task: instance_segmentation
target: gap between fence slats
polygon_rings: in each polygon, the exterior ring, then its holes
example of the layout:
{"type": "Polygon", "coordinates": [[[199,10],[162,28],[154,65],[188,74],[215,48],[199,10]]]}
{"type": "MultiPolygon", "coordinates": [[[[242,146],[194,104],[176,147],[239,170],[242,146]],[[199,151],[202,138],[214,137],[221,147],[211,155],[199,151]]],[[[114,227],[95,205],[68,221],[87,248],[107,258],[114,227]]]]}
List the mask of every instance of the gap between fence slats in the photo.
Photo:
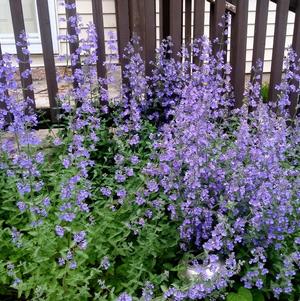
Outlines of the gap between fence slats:
{"type": "Polygon", "coordinates": [[[243,97],[245,81],[245,73],[246,51],[247,32],[248,10],[248,0],[241,1],[235,1],[236,7],[236,14],[233,14],[232,17],[231,36],[230,59],[232,67],[232,81],[234,89],[235,97],[235,107],[241,107],[243,103],[243,97]]]}
{"type": "Polygon", "coordinates": [[[20,44],[24,44],[24,40],[20,39],[20,34],[25,32],[25,28],[22,4],[21,0],[9,0],[10,7],[13,27],[17,53],[17,57],[19,60],[19,68],[20,76],[24,71],[28,71],[29,74],[25,78],[21,76],[21,83],[23,91],[23,95],[25,99],[29,98],[34,102],[29,106],[35,109],[34,94],[32,87],[32,80],[31,69],[29,61],[29,56],[25,51],[29,48],[25,45],[20,47],[20,44]]]}
{"type": "MultiPolygon", "coordinates": [[[[294,27],[293,40],[292,46],[295,52],[296,52],[299,60],[300,56],[300,1],[297,1],[296,6],[296,11],[294,27]]],[[[291,97],[290,114],[294,118],[297,113],[297,106],[299,102],[299,94],[295,93],[292,93],[291,97]]],[[[295,82],[292,84],[296,85],[298,84],[299,86],[299,83],[295,82]]]]}
{"type": "Polygon", "coordinates": [[[284,57],[285,42],[287,23],[288,14],[289,10],[289,0],[278,0],[277,3],[275,25],[274,38],[272,58],[271,71],[269,89],[269,100],[277,103],[277,91],[275,90],[275,86],[280,83],[282,76],[283,59],[284,57]]]}
{"type": "Polygon", "coordinates": [[[50,107],[50,111],[52,123],[57,121],[57,105],[56,98],[58,90],[56,78],[56,71],[54,57],[52,39],[50,20],[48,4],[48,0],[36,0],[37,7],[39,24],[43,54],[45,71],[47,86],[50,107]]]}

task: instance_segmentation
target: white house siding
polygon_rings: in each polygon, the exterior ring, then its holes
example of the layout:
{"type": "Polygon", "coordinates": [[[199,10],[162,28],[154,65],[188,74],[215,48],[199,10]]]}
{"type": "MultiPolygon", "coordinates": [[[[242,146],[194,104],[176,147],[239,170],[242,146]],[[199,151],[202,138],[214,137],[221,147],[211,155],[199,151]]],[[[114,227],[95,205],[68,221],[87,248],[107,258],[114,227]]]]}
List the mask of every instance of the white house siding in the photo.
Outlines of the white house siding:
{"type": "MultiPolygon", "coordinates": [[[[105,31],[106,51],[107,54],[109,50],[107,46],[107,42],[109,38],[109,32],[112,31],[116,34],[116,21],[115,8],[115,4],[114,0],[102,0],[103,6],[103,18],[105,31]]],[[[85,37],[85,28],[88,23],[93,21],[92,12],[92,7],[91,0],[77,0],[76,5],[77,13],[79,14],[83,28],[81,35],[81,37],[85,37]]],[[[58,30],[60,35],[65,35],[67,30],[66,23],[67,22],[59,21],[58,30]]],[[[58,5],[58,21],[65,17],[65,9],[62,5],[58,5]]],[[[59,54],[65,54],[67,50],[67,46],[65,42],[60,42],[59,49],[59,54]]]]}
{"type": "MultiPolygon", "coordinates": [[[[276,8],[276,4],[270,1],[268,19],[265,56],[264,72],[270,72],[271,62],[272,57],[273,39],[275,23],[276,8]]],[[[247,37],[246,71],[249,72],[252,64],[252,52],[254,35],[256,2],[261,0],[249,0],[248,30],[247,37]]],[[[108,32],[112,31],[116,33],[115,0],[102,0],[103,3],[105,35],[105,40],[108,41],[108,32]]],[[[91,0],[77,0],[77,11],[82,19],[82,23],[85,24],[92,21],[92,9],[91,0]]],[[[64,7],[59,5],[59,0],[56,0],[56,13],[57,19],[56,21],[57,25],[54,29],[59,34],[66,34],[66,22],[60,22],[59,19],[65,16],[64,7]]],[[[286,42],[286,47],[290,46],[292,42],[293,27],[294,19],[294,13],[290,11],[288,19],[286,42]]],[[[205,13],[205,35],[209,36],[209,8],[210,4],[206,0],[205,13]]],[[[156,0],[156,8],[157,12],[156,17],[157,31],[156,29],[157,45],[159,42],[159,17],[158,13],[159,7],[159,0],[156,0]]],[[[61,41],[56,48],[56,54],[64,54],[67,50],[67,45],[61,41]]],[[[38,66],[43,65],[43,60],[41,55],[33,55],[33,65],[38,66]]],[[[192,10],[194,6],[194,0],[192,0],[192,10]]],[[[57,61],[58,66],[63,63],[57,61]]],[[[184,12],[183,14],[183,24],[184,22],[184,12]]],[[[106,53],[107,51],[107,44],[106,46],[106,53]]],[[[27,1],[23,1],[24,4],[27,1]]],[[[192,25],[193,23],[193,17],[192,19],[192,25]]]]}
{"type": "MultiPolygon", "coordinates": [[[[274,31],[275,27],[276,8],[277,4],[270,1],[269,8],[267,25],[266,42],[265,46],[264,69],[264,73],[269,73],[271,69],[272,52],[273,46],[274,31]]],[[[246,72],[249,73],[251,69],[252,65],[253,42],[254,40],[255,18],[256,8],[256,2],[261,0],[249,0],[248,22],[247,33],[247,41],[246,64],[246,72]]],[[[287,49],[292,43],[293,34],[294,26],[295,13],[289,11],[288,20],[285,45],[287,49]]],[[[207,0],[206,2],[205,9],[205,21],[204,34],[209,37],[210,4],[207,0]]],[[[194,6],[194,0],[192,0],[192,11],[194,6]]],[[[183,24],[185,23],[184,14],[183,12],[183,24]]],[[[229,49],[228,58],[230,55],[230,47],[229,49]]],[[[229,42],[230,40],[230,31],[229,33],[229,42]]],[[[194,20],[192,19],[192,25],[194,20]]],[[[184,37],[184,30],[183,35],[184,37]]]]}

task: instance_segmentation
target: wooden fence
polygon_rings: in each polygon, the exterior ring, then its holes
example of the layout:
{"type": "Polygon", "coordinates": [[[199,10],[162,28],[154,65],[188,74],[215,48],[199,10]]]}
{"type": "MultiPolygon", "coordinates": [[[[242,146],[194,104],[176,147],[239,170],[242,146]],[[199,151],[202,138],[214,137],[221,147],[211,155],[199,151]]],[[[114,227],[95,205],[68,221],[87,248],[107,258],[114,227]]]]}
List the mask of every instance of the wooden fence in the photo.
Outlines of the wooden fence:
{"type": "MultiPolygon", "coordinates": [[[[210,1],[210,39],[222,36],[222,31],[218,24],[222,21],[222,17],[226,11],[231,14],[230,61],[232,68],[232,80],[236,98],[236,108],[242,105],[245,82],[245,72],[248,6],[249,0],[194,0],[194,7],[192,11],[192,0],[160,0],[159,12],[160,34],[160,39],[172,36],[174,46],[173,57],[176,58],[176,54],[180,49],[183,42],[183,28],[185,32],[185,42],[188,43],[204,34],[204,9],[206,1],[210,1]],[[185,27],[183,27],[183,1],[185,1],[185,27]]],[[[117,25],[118,42],[121,68],[124,68],[125,61],[122,57],[122,51],[134,33],[138,34],[141,38],[141,43],[144,49],[143,54],[146,65],[146,73],[150,74],[151,70],[149,62],[155,58],[156,36],[156,9],[155,0],[115,0],[117,25]]],[[[269,100],[275,102],[277,97],[275,87],[281,80],[288,12],[291,10],[296,12],[292,47],[300,56],[300,0],[272,0],[277,3],[273,50],[269,90],[269,100]]],[[[47,85],[51,118],[52,122],[56,122],[56,97],[58,89],[56,78],[56,71],[51,34],[48,0],[36,0],[47,85]]],[[[264,56],[268,11],[269,0],[257,0],[253,54],[252,62],[254,66],[258,59],[264,60],[264,56]]],[[[19,68],[21,72],[30,68],[29,63],[22,63],[29,60],[18,44],[20,32],[25,31],[24,19],[21,0],[9,0],[17,51],[17,56],[20,60],[19,68]]],[[[105,52],[102,0],[92,0],[93,19],[98,37],[98,53],[97,72],[100,77],[105,77],[105,69],[103,65],[105,58],[105,52]]],[[[34,101],[34,92],[25,88],[32,84],[32,79],[30,75],[29,77],[21,81],[25,97],[31,97],[34,101]]],[[[76,0],[65,0],[69,7],[66,11],[67,19],[76,15],[76,0]]],[[[291,101],[290,112],[294,117],[298,101],[298,95],[291,95],[291,101]]],[[[67,21],[67,33],[76,37],[76,31],[67,21]]],[[[70,53],[75,53],[79,43],[70,43],[70,53]]],[[[76,68],[81,68],[80,60],[79,58],[77,64],[72,71],[74,72],[76,68]]],[[[1,44],[0,46],[0,60],[1,58],[1,44]]],[[[78,83],[74,82],[75,88],[78,83]]]]}

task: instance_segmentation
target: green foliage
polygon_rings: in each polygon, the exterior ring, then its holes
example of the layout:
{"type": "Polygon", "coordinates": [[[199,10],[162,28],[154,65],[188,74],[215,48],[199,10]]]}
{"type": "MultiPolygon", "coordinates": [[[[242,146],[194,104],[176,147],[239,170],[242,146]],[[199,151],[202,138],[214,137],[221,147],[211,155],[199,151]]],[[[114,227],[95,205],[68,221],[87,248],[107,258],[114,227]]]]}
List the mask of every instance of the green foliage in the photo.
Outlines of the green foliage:
{"type": "Polygon", "coordinates": [[[251,291],[243,287],[240,287],[237,292],[238,293],[234,293],[232,292],[228,294],[226,300],[228,301],[255,301],[255,299],[253,300],[253,295],[252,297],[251,291]]]}
{"type": "Polygon", "coordinates": [[[269,84],[267,83],[263,83],[261,87],[261,95],[263,99],[263,102],[267,102],[268,101],[269,89],[269,84]]]}
{"type": "Polygon", "coordinates": [[[92,195],[88,201],[90,210],[86,217],[82,215],[72,223],[73,228],[86,231],[88,235],[88,246],[86,250],[76,250],[77,268],[73,270],[66,267],[59,266],[57,260],[74,246],[71,235],[65,238],[58,237],[55,233],[55,226],[58,221],[58,209],[62,202],[60,195],[61,183],[76,174],[74,167],[63,168],[61,162],[71,138],[67,132],[63,131],[58,135],[63,139],[62,145],[45,149],[46,158],[41,168],[41,178],[46,184],[40,192],[32,195],[26,204],[39,205],[46,196],[51,199],[51,206],[41,225],[34,227],[30,225],[33,218],[29,212],[20,212],[16,205],[19,195],[16,186],[17,177],[7,177],[4,171],[0,170],[0,221],[0,296],[11,296],[11,301],[23,297],[27,299],[56,301],[63,300],[115,300],[117,295],[124,291],[141,296],[141,289],[147,280],[157,287],[170,285],[173,275],[169,267],[174,267],[182,256],[178,244],[179,239],[176,222],[170,222],[167,215],[158,211],[153,218],[142,227],[138,227],[137,221],[144,216],[145,210],[133,202],[134,194],[145,185],[146,178],[140,172],[148,160],[152,147],[147,136],[154,130],[150,125],[146,124],[138,147],[132,147],[123,139],[118,138],[110,127],[104,121],[97,135],[100,139],[91,157],[97,164],[88,172],[92,185],[92,195]],[[134,175],[123,185],[127,191],[127,197],[121,206],[114,197],[106,198],[99,190],[104,186],[116,190],[118,186],[114,180],[115,170],[114,155],[121,152],[127,161],[134,154],[139,156],[140,162],[134,168],[134,175]],[[20,232],[20,247],[12,242],[12,233],[14,227],[20,232]],[[110,265],[107,271],[100,266],[104,257],[108,257],[110,265]],[[16,279],[22,280],[18,285],[13,285],[16,279]],[[9,264],[15,265],[10,273],[9,264]],[[119,210],[111,210],[113,205],[119,210]]]}

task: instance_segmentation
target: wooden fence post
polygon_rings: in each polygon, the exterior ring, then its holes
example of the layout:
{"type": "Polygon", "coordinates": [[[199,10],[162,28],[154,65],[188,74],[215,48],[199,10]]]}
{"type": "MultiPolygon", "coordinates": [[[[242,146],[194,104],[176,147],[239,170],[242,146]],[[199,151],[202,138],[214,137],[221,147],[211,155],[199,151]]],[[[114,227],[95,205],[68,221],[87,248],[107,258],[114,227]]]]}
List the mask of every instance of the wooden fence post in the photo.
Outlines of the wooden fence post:
{"type": "MultiPolygon", "coordinates": [[[[255,25],[254,40],[253,47],[252,66],[255,66],[258,60],[261,60],[262,64],[262,69],[260,73],[255,75],[260,75],[260,79],[258,80],[261,84],[262,80],[263,64],[264,60],[265,44],[266,36],[267,22],[268,12],[269,0],[261,0],[257,2],[256,10],[255,25]]],[[[251,79],[253,79],[254,75],[254,73],[252,69],[251,75],[251,79]]]]}
{"type": "Polygon", "coordinates": [[[126,61],[123,56],[124,52],[124,49],[129,41],[130,41],[130,34],[129,13],[129,4],[128,0],[115,0],[116,8],[117,31],[118,37],[118,43],[119,59],[122,71],[124,71],[125,65],[126,65],[126,61]]]}
{"type": "Polygon", "coordinates": [[[192,5],[192,1],[190,0],[186,0],[185,5],[185,48],[186,46],[189,50],[189,46],[191,42],[191,29],[192,5]]]}
{"type": "Polygon", "coordinates": [[[240,108],[243,104],[243,97],[245,81],[245,72],[246,50],[247,31],[248,9],[248,0],[235,1],[236,7],[236,14],[233,15],[232,22],[231,33],[232,31],[231,40],[231,45],[230,49],[232,70],[232,81],[234,89],[235,97],[235,107],[240,108]]]}
{"type": "Polygon", "coordinates": [[[205,0],[193,0],[195,1],[194,10],[194,39],[197,38],[199,38],[204,35],[204,25],[205,7],[205,0]]]}
{"type": "Polygon", "coordinates": [[[150,75],[151,73],[152,68],[150,64],[150,62],[155,60],[156,38],[156,9],[155,0],[144,0],[144,6],[145,12],[144,10],[145,20],[145,25],[144,48],[145,57],[146,69],[146,75],[150,75]]]}
{"type": "Polygon", "coordinates": [[[104,33],[103,16],[103,12],[102,1],[94,0],[92,0],[92,6],[93,20],[95,27],[95,28],[97,35],[97,52],[96,52],[98,60],[97,61],[97,73],[98,77],[103,78],[107,77],[106,76],[106,69],[104,65],[104,63],[106,59],[105,54],[105,38],[104,33]]]}
{"type": "Polygon", "coordinates": [[[273,102],[277,102],[277,91],[275,90],[275,86],[280,83],[282,76],[282,71],[284,54],[285,44],[286,31],[289,8],[289,0],[278,0],[277,3],[275,25],[274,40],[272,57],[271,74],[269,88],[269,100],[273,102]]]}
{"type": "Polygon", "coordinates": [[[210,37],[212,42],[216,39],[218,39],[218,42],[213,44],[213,53],[216,55],[217,51],[221,50],[221,46],[220,44],[222,40],[223,32],[225,28],[221,26],[226,26],[225,25],[225,20],[223,20],[223,19],[225,12],[225,0],[216,0],[214,4],[210,5],[213,6],[213,10],[211,16],[210,24],[211,28],[211,37],[210,37]]]}
{"type": "MultiPolygon", "coordinates": [[[[94,23],[97,36],[97,48],[96,52],[97,58],[96,66],[97,70],[97,77],[102,79],[106,78],[106,68],[104,64],[106,60],[105,49],[105,37],[103,19],[103,12],[102,1],[94,0],[92,0],[92,7],[93,21],[94,23]]],[[[98,88],[100,106],[107,107],[107,100],[104,100],[101,96],[101,88],[108,89],[107,88],[107,84],[103,82],[102,87],[98,88]]]]}
{"type": "Polygon", "coordinates": [[[155,0],[130,0],[130,8],[129,12],[130,28],[131,35],[136,34],[141,39],[140,43],[143,49],[142,55],[145,61],[145,70],[147,76],[151,74],[151,69],[150,61],[154,61],[155,57],[156,39],[156,31],[155,0]]]}
{"type": "Polygon", "coordinates": [[[10,7],[13,27],[15,40],[16,44],[17,56],[19,60],[19,66],[20,76],[23,72],[27,71],[30,73],[24,79],[21,75],[21,84],[22,86],[24,99],[30,98],[33,102],[30,106],[31,108],[35,109],[34,94],[32,87],[32,80],[31,69],[29,61],[29,56],[25,51],[29,48],[24,44],[24,40],[20,38],[20,34],[25,33],[25,28],[22,4],[21,0],[9,0],[10,7]]]}
{"type": "Polygon", "coordinates": [[[170,35],[172,38],[173,46],[172,53],[172,57],[176,59],[178,58],[177,56],[178,52],[180,52],[182,44],[182,23],[183,5],[182,0],[170,0],[170,9],[169,7],[170,13],[170,35]]]}
{"type": "MultiPolygon", "coordinates": [[[[74,76],[76,69],[81,69],[80,55],[77,53],[79,46],[79,40],[78,35],[76,31],[77,18],[76,5],[76,0],[65,0],[66,4],[66,9],[65,7],[67,22],[67,28],[68,34],[71,38],[71,41],[69,41],[70,54],[76,58],[72,65],[72,73],[74,76]],[[72,21],[74,20],[75,22],[72,21]]],[[[76,79],[74,79],[73,84],[73,88],[78,88],[78,83],[76,79]]]]}
{"type": "Polygon", "coordinates": [[[169,36],[170,36],[170,0],[160,0],[159,4],[160,6],[159,12],[160,22],[160,40],[165,39],[169,36]]]}

